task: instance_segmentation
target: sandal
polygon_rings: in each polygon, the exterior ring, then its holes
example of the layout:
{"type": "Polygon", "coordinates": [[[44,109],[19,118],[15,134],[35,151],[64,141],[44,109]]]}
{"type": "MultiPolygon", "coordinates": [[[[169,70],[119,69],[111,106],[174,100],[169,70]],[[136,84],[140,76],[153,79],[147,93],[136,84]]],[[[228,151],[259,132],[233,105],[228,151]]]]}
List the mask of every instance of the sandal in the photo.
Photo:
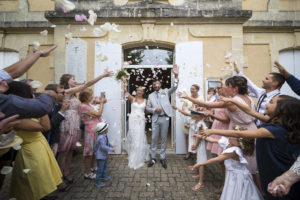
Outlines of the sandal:
{"type": "Polygon", "coordinates": [[[205,187],[203,184],[199,183],[198,183],[193,187],[192,188],[193,191],[197,191],[205,187]]]}
{"type": "Polygon", "coordinates": [[[73,183],[74,181],[74,179],[69,175],[67,176],[62,177],[65,179],[63,180],[65,180],[69,183],[73,183]]]}
{"type": "Polygon", "coordinates": [[[186,160],[190,159],[191,157],[191,156],[190,152],[187,156],[186,154],[183,159],[186,160]]]}

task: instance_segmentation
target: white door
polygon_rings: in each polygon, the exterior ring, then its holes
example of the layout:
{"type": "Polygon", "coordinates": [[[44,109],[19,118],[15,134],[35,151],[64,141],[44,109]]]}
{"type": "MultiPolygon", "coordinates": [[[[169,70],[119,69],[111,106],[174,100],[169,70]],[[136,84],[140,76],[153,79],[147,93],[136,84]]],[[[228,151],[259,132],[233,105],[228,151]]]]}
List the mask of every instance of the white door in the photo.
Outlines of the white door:
{"type": "MultiPolygon", "coordinates": [[[[104,107],[103,115],[103,119],[110,124],[108,133],[108,137],[111,143],[117,146],[117,150],[116,153],[119,154],[121,153],[121,133],[122,129],[121,124],[121,82],[116,81],[114,77],[109,78],[105,78],[95,85],[94,92],[95,96],[100,96],[100,92],[105,92],[108,100],[104,107]]],[[[108,70],[116,72],[121,69],[122,61],[122,48],[120,44],[111,43],[95,42],[95,63],[94,70],[95,77],[103,73],[106,67],[109,66],[108,70]]]]}
{"type": "MultiPolygon", "coordinates": [[[[189,89],[192,84],[198,84],[202,90],[203,88],[203,44],[200,40],[200,42],[188,42],[177,44],[175,50],[175,62],[179,67],[179,85],[177,91],[181,91],[186,90],[189,94],[189,89]]],[[[183,129],[183,117],[180,113],[176,112],[176,123],[175,127],[176,135],[176,154],[182,154],[186,153],[185,140],[183,129]]],[[[182,99],[179,99],[176,95],[176,106],[181,108],[183,104],[182,99]]],[[[202,91],[198,94],[202,95],[202,91]]]]}
{"type": "Polygon", "coordinates": [[[19,61],[19,54],[16,52],[6,52],[2,51],[4,52],[0,52],[0,69],[2,69],[7,67],[19,61]]]}
{"type": "MultiPolygon", "coordinates": [[[[280,52],[279,57],[279,61],[282,66],[284,66],[287,71],[299,79],[300,79],[300,50],[286,50],[288,51],[284,51],[280,52]]],[[[281,89],[281,93],[292,96],[298,98],[300,97],[292,91],[292,90],[286,82],[281,89]]]]}

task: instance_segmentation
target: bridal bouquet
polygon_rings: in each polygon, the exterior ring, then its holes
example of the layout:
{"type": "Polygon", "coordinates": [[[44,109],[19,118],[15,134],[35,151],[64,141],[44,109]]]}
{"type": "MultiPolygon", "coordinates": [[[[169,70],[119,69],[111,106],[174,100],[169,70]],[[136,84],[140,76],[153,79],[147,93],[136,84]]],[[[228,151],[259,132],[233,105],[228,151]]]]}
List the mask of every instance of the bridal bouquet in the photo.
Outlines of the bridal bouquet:
{"type": "Polygon", "coordinates": [[[115,78],[117,79],[115,80],[124,80],[122,79],[128,80],[129,79],[129,75],[126,70],[123,69],[119,71],[118,72],[115,78]]]}

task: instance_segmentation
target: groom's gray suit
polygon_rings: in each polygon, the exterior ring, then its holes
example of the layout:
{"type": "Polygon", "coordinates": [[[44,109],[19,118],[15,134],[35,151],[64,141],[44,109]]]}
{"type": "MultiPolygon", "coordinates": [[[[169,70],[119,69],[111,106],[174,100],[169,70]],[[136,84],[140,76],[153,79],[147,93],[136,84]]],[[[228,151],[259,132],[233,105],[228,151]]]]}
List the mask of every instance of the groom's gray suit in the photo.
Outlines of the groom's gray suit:
{"type": "Polygon", "coordinates": [[[160,158],[161,160],[165,159],[166,150],[167,138],[168,131],[169,125],[169,118],[173,116],[173,110],[169,100],[172,93],[177,90],[178,84],[178,79],[175,79],[174,84],[170,89],[160,89],[159,91],[155,91],[149,95],[146,108],[147,111],[153,114],[152,117],[152,142],[151,146],[152,150],[152,158],[156,159],[156,154],[158,141],[159,133],[161,133],[161,145],[160,158]],[[161,108],[163,112],[159,113],[156,113],[155,110],[157,108],[161,108]]]}

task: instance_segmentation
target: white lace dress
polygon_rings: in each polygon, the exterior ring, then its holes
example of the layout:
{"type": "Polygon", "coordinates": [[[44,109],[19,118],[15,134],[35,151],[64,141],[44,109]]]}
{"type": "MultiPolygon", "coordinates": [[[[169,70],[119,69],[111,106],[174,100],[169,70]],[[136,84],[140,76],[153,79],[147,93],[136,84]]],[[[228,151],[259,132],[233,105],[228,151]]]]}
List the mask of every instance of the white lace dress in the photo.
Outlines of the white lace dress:
{"type": "Polygon", "coordinates": [[[220,200],[263,200],[263,198],[253,181],[252,176],[248,169],[246,168],[247,164],[247,160],[243,156],[242,150],[238,147],[231,147],[226,149],[229,143],[227,138],[221,137],[218,143],[225,150],[221,153],[223,154],[235,152],[239,157],[239,161],[234,160],[230,158],[230,159],[225,160],[224,164],[226,169],[225,176],[225,182],[224,186],[220,200]]]}
{"type": "Polygon", "coordinates": [[[146,101],[140,104],[135,101],[131,104],[131,112],[129,116],[129,124],[128,122],[129,129],[125,142],[125,147],[128,154],[128,164],[129,168],[131,168],[135,170],[141,167],[145,164],[145,161],[149,160],[150,146],[151,145],[148,145],[146,136],[145,131],[145,112],[144,112],[146,105],[146,101]]]}

